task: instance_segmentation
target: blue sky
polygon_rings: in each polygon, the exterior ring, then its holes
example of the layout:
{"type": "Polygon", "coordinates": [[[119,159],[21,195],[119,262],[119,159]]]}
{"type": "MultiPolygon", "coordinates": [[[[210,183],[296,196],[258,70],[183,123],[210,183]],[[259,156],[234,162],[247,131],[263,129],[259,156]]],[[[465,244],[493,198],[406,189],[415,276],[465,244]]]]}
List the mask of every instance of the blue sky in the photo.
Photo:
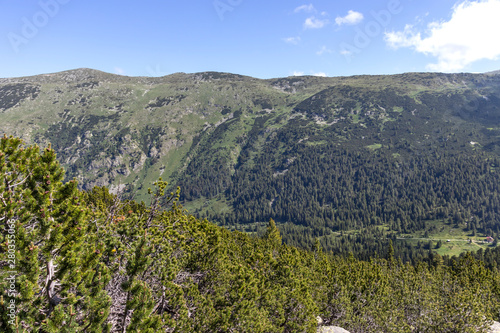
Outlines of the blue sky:
{"type": "Polygon", "coordinates": [[[313,0],[309,1],[215,0],[172,1],[166,0],[0,0],[0,77],[14,77],[40,74],[84,67],[130,76],[160,76],[178,72],[223,71],[263,78],[285,77],[292,75],[342,76],[364,74],[391,74],[416,71],[467,72],[486,72],[500,69],[500,44],[497,39],[500,28],[500,0],[459,1],[455,0],[362,0],[340,1],[313,0]]]}

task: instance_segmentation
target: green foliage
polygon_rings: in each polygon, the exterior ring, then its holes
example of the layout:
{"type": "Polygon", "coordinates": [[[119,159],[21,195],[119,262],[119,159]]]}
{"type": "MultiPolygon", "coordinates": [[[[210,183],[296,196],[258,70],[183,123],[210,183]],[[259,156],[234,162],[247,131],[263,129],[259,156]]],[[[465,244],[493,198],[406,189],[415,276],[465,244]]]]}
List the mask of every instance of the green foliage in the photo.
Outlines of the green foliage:
{"type": "Polygon", "coordinates": [[[267,227],[265,235],[263,237],[268,243],[274,245],[272,246],[277,247],[281,246],[282,242],[282,241],[279,230],[276,226],[274,219],[270,219],[268,227],[267,227]]]}
{"type": "MultiPolygon", "coordinates": [[[[105,318],[104,313],[94,313],[101,307],[109,306],[110,297],[103,291],[110,274],[108,268],[99,262],[102,248],[91,229],[89,218],[90,213],[83,203],[75,180],[63,184],[64,171],[57,160],[54,150],[49,147],[40,151],[38,146],[23,147],[20,139],[4,137],[0,142],[0,169],[1,173],[0,186],[0,219],[5,226],[2,238],[2,246],[0,252],[0,261],[11,270],[2,269],[1,283],[2,297],[16,303],[17,326],[29,331],[41,329],[50,332],[72,332],[76,326],[91,328],[93,324],[88,322],[89,317],[98,322],[103,322],[105,318]],[[7,293],[7,282],[5,278],[15,273],[15,287],[12,293],[7,293]],[[15,249],[14,255],[10,249],[15,249]],[[8,232],[8,228],[14,232],[8,232]]],[[[3,316],[0,326],[6,332],[14,331],[14,325],[3,316]]]]}
{"type": "MultiPolygon", "coordinates": [[[[474,235],[496,229],[498,218],[496,194],[500,192],[496,173],[491,171],[491,166],[500,163],[497,159],[478,153],[474,155],[457,151],[438,154],[437,150],[431,147],[419,156],[396,159],[390,155],[374,155],[367,151],[355,153],[330,145],[307,147],[286,142],[282,137],[278,137],[263,149],[264,158],[259,159],[253,168],[243,168],[235,173],[232,184],[226,192],[226,200],[233,203],[233,210],[229,213],[208,215],[209,219],[223,221],[225,225],[248,225],[273,218],[281,224],[288,223],[282,230],[283,241],[292,245],[310,248],[315,237],[320,237],[325,247],[335,252],[353,252],[359,257],[371,256],[375,253],[385,257],[387,243],[381,243],[381,239],[397,235],[419,234],[426,239],[441,226],[452,225],[460,231],[466,227],[477,230],[474,235]],[[284,155],[278,148],[280,144],[292,146],[282,159],[282,164],[272,164],[273,156],[284,155]],[[282,174],[276,175],[276,169],[287,171],[282,174]],[[342,231],[352,237],[339,237],[342,231]],[[356,231],[362,231],[364,235],[356,235],[356,231]]],[[[408,260],[415,260],[418,256],[417,250],[404,249],[400,246],[396,249],[396,255],[408,260]]],[[[298,138],[294,136],[289,141],[294,141],[298,138]]]]}
{"type": "Polygon", "coordinates": [[[63,183],[64,170],[58,164],[52,148],[41,150],[36,146],[24,147],[19,139],[3,138],[0,142],[0,197],[1,203],[0,218],[5,226],[0,251],[1,276],[0,323],[2,332],[189,332],[273,332],[277,333],[316,332],[318,315],[328,325],[340,326],[355,332],[485,332],[491,320],[497,320],[500,309],[500,272],[496,269],[500,256],[498,247],[453,259],[443,258],[430,252],[426,262],[404,263],[395,256],[397,243],[388,242],[384,249],[385,257],[363,261],[352,256],[335,256],[324,251],[319,239],[313,240],[310,252],[283,243],[276,223],[271,219],[262,237],[227,230],[187,214],[178,204],[180,192],[165,193],[169,185],[160,178],[149,191],[150,199],[148,204],[125,200],[103,188],[80,192],[73,181],[63,183]],[[15,256],[15,296],[9,296],[9,255],[15,256]],[[16,301],[15,320],[9,324],[9,299],[16,301]],[[15,221],[15,238],[10,237],[8,221],[15,221]],[[9,252],[10,239],[15,239],[16,253],[9,252]]]}
{"type": "MultiPolygon", "coordinates": [[[[196,216],[233,228],[255,232],[255,226],[275,218],[285,243],[310,249],[317,237],[327,251],[345,254],[351,252],[357,257],[365,259],[376,254],[385,257],[388,237],[410,235],[418,239],[427,232],[431,239],[438,232],[444,239],[451,238],[428,227],[454,226],[457,230],[481,236],[498,226],[498,190],[496,178],[500,150],[498,120],[500,76],[484,74],[411,73],[391,76],[319,77],[299,77],[264,80],[224,73],[175,74],[160,78],[136,78],[117,76],[87,69],[26,78],[19,84],[10,79],[0,84],[0,132],[21,134],[27,142],[51,142],[66,170],[66,179],[81,178],[80,189],[90,190],[95,184],[109,184],[112,190],[125,186],[123,197],[147,200],[147,187],[160,173],[170,184],[170,192],[182,186],[181,202],[196,216]],[[69,75],[75,83],[68,84],[69,75]]],[[[415,262],[422,259],[422,251],[409,243],[399,245],[394,241],[395,256],[415,262]]]]}

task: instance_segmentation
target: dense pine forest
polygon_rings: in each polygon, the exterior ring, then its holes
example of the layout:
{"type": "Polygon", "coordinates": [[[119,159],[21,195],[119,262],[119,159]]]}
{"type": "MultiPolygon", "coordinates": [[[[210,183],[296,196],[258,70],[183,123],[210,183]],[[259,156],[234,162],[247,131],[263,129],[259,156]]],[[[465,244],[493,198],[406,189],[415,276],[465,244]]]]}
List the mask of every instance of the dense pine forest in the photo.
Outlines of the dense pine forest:
{"type": "MultiPolygon", "coordinates": [[[[221,220],[224,225],[249,224],[273,217],[280,222],[295,221],[286,226],[286,242],[309,249],[315,237],[321,237],[324,247],[335,251],[360,252],[354,248],[348,248],[341,237],[327,237],[332,234],[352,230],[366,230],[376,238],[377,226],[387,226],[381,238],[437,228],[434,221],[452,225],[474,236],[479,232],[498,238],[500,214],[498,196],[491,193],[499,193],[498,175],[495,170],[499,164],[500,160],[486,155],[449,154],[414,157],[400,161],[370,153],[356,154],[337,150],[333,147],[322,147],[321,149],[309,148],[303,151],[297,148],[298,154],[303,153],[302,158],[287,169],[286,175],[276,176],[271,168],[256,168],[249,172],[236,173],[235,180],[226,192],[234,201],[234,212],[221,215],[208,215],[209,219],[221,220]],[[304,228],[309,231],[302,237],[304,228]]],[[[405,261],[414,257],[411,251],[402,255],[409,256],[405,261]]],[[[354,246],[365,243],[349,241],[354,246]]],[[[259,165],[267,165],[265,160],[259,165]]]]}
{"type": "MultiPolygon", "coordinates": [[[[231,232],[208,221],[195,218],[178,205],[183,189],[168,193],[168,184],[160,179],[149,190],[148,203],[125,200],[101,186],[85,191],[78,189],[76,180],[64,181],[64,170],[58,162],[54,149],[24,144],[20,139],[6,136],[0,140],[0,220],[2,224],[0,255],[0,331],[9,332],[315,332],[320,318],[324,325],[338,325],[352,332],[485,332],[492,320],[499,320],[500,302],[500,253],[499,248],[443,258],[429,250],[422,260],[405,261],[395,255],[396,242],[390,241],[368,260],[335,254],[316,239],[309,251],[282,243],[281,230],[271,218],[261,233],[231,232]]],[[[451,223],[463,223],[473,214],[482,214],[482,222],[472,222],[469,229],[493,228],[489,221],[496,215],[494,198],[486,199],[483,192],[497,185],[489,177],[496,160],[466,158],[455,159],[455,163],[445,163],[451,156],[436,157],[443,169],[431,171],[421,167],[423,160],[417,158],[394,165],[379,157],[354,156],[343,152],[309,158],[334,160],[338,165],[338,171],[318,185],[321,168],[310,173],[312,178],[298,180],[297,176],[279,180],[263,171],[261,181],[271,183],[269,199],[275,194],[271,191],[300,183],[313,200],[304,200],[304,205],[294,210],[282,203],[271,206],[278,219],[289,214],[301,219],[300,210],[321,203],[325,196],[347,205],[354,197],[357,204],[336,212],[326,207],[324,215],[310,214],[339,232],[355,223],[365,226],[376,225],[376,217],[390,223],[390,229],[410,229],[430,218],[442,218],[447,212],[460,207],[451,223]],[[415,191],[425,193],[426,201],[415,200],[406,189],[409,183],[418,185],[415,191]],[[383,183],[379,174],[396,169],[400,171],[391,183],[383,183]],[[386,167],[381,169],[377,163],[361,172],[356,166],[380,158],[386,167]],[[458,181],[464,177],[474,179],[472,188],[461,188],[458,181]],[[352,187],[358,183],[367,187],[362,198],[352,187]],[[455,192],[445,192],[446,184],[455,182],[455,192]],[[321,185],[332,189],[319,194],[313,190],[321,185]],[[353,183],[342,176],[343,172],[360,181],[353,183]],[[396,207],[407,204],[414,206],[401,212],[396,207]],[[469,165],[478,165],[476,173],[470,172],[469,165]]],[[[259,204],[257,193],[246,193],[243,184],[232,187],[231,191],[241,204],[259,204]]],[[[249,208],[236,218],[246,222],[256,218],[249,208]]],[[[306,158],[296,168],[310,168],[306,158]]],[[[266,188],[257,186],[256,191],[266,192],[266,188]]]]}
{"type": "MultiPolygon", "coordinates": [[[[225,160],[207,144],[202,150],[208,152],[206,160],[191,161],[183,176],[181,199],[188,204],[200,198],[222,198],[231,207],[225,211],[195,207],[193,214],[217,222],[221,225],[251,232],[259,232],[260,222],[273,218],[282,225],[284,240],[289,244],[311,249],[317,237],[327,250],[346,254],[352,251],[357,257],[366,259],[377,253],[382,256],[389,239],[419,233],[425,239],[445,226],[450,226],[471,237],[488,236],[498,239],[500,214],[498,172],[500,161],[497,154],[492,152],[496,145],[476,150],[467,139],[474,135],[475,129],[448,129],[431,133],[424,127],[412,129],[427,140],[416,144],[408,139],[415,134],[411,133],[402,119],[390,125],[382,132],[351,128],[342,128],[349,141],[338,140],[338,128],[318,129],[305,120],[291,121],[265,140],[261,137],[267,129],[263,121],[255,124],[240,155],[233,174],[227,167],[225,160]],[[369,135],[385,145],[362,146],[369,135]],[[353,230],[364,230],[362,235],[346,235],[353,230]]],[[[397,255],[405,262],[409,260],[422,260],[424,247],[400,241],[395,243],[397,255]]],[[[431,117],[422,112],[421,121],[431,117]]]]}

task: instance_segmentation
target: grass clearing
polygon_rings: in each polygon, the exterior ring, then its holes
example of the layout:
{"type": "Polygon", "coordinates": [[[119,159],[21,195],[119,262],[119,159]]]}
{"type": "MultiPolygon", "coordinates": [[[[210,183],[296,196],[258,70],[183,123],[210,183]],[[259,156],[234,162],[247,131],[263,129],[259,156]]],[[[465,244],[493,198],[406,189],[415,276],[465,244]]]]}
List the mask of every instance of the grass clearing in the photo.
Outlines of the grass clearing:
{"type": "Polygon", "coordinates": [[[368,150],[374,151],[378,149],[382,148],[382,144],[377,144],[379,143],[365,146],[365,148],[370,149],[368,150]]]}
{"type": "MultiPolygon", "coordinates": [[[[189,213],[192,214],[206,215],[211,214],[219,214],[228,213],[232,211],[230,204],[223,195],[219,195],[218,197],[209,199],[205,197],[201,197],[197,199],[188,202],[182,203],[183,208],[189,213]]],[[[211,221],[214,222],[219,222],[217,221],[211,221]]]]}

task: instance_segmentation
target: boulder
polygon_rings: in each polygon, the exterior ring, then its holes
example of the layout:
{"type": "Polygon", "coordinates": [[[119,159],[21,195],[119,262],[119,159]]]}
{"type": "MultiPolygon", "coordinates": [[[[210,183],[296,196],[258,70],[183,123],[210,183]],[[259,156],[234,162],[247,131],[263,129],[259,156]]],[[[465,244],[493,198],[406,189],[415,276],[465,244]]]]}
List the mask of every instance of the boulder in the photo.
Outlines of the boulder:
{"type": "Polygon", "coordinates": [[[489,329],[488,333],[500,333],[500,323],[495,321],[493,321],[493,323],[490,327],[490,331],[489,329]]]}
{"type": "MultiPolygon", "coordinates": [[[[342,328],[335,326],[321,326],[317,328],[317,333],[351,333],[346,330],[342,328]]],[[[322,325],[324,323],[323,319],[319,316],[316,317],[316,318],[318,325],[322,325]]],[[[497,332],[492,332],[495,333],[497,332]]]]}
{"type": "Polygon", "coordinates": [[[317,333],[349,333],[348,331],[342,328],[334,326],[323,326],[318,328],[317,333]]]}

